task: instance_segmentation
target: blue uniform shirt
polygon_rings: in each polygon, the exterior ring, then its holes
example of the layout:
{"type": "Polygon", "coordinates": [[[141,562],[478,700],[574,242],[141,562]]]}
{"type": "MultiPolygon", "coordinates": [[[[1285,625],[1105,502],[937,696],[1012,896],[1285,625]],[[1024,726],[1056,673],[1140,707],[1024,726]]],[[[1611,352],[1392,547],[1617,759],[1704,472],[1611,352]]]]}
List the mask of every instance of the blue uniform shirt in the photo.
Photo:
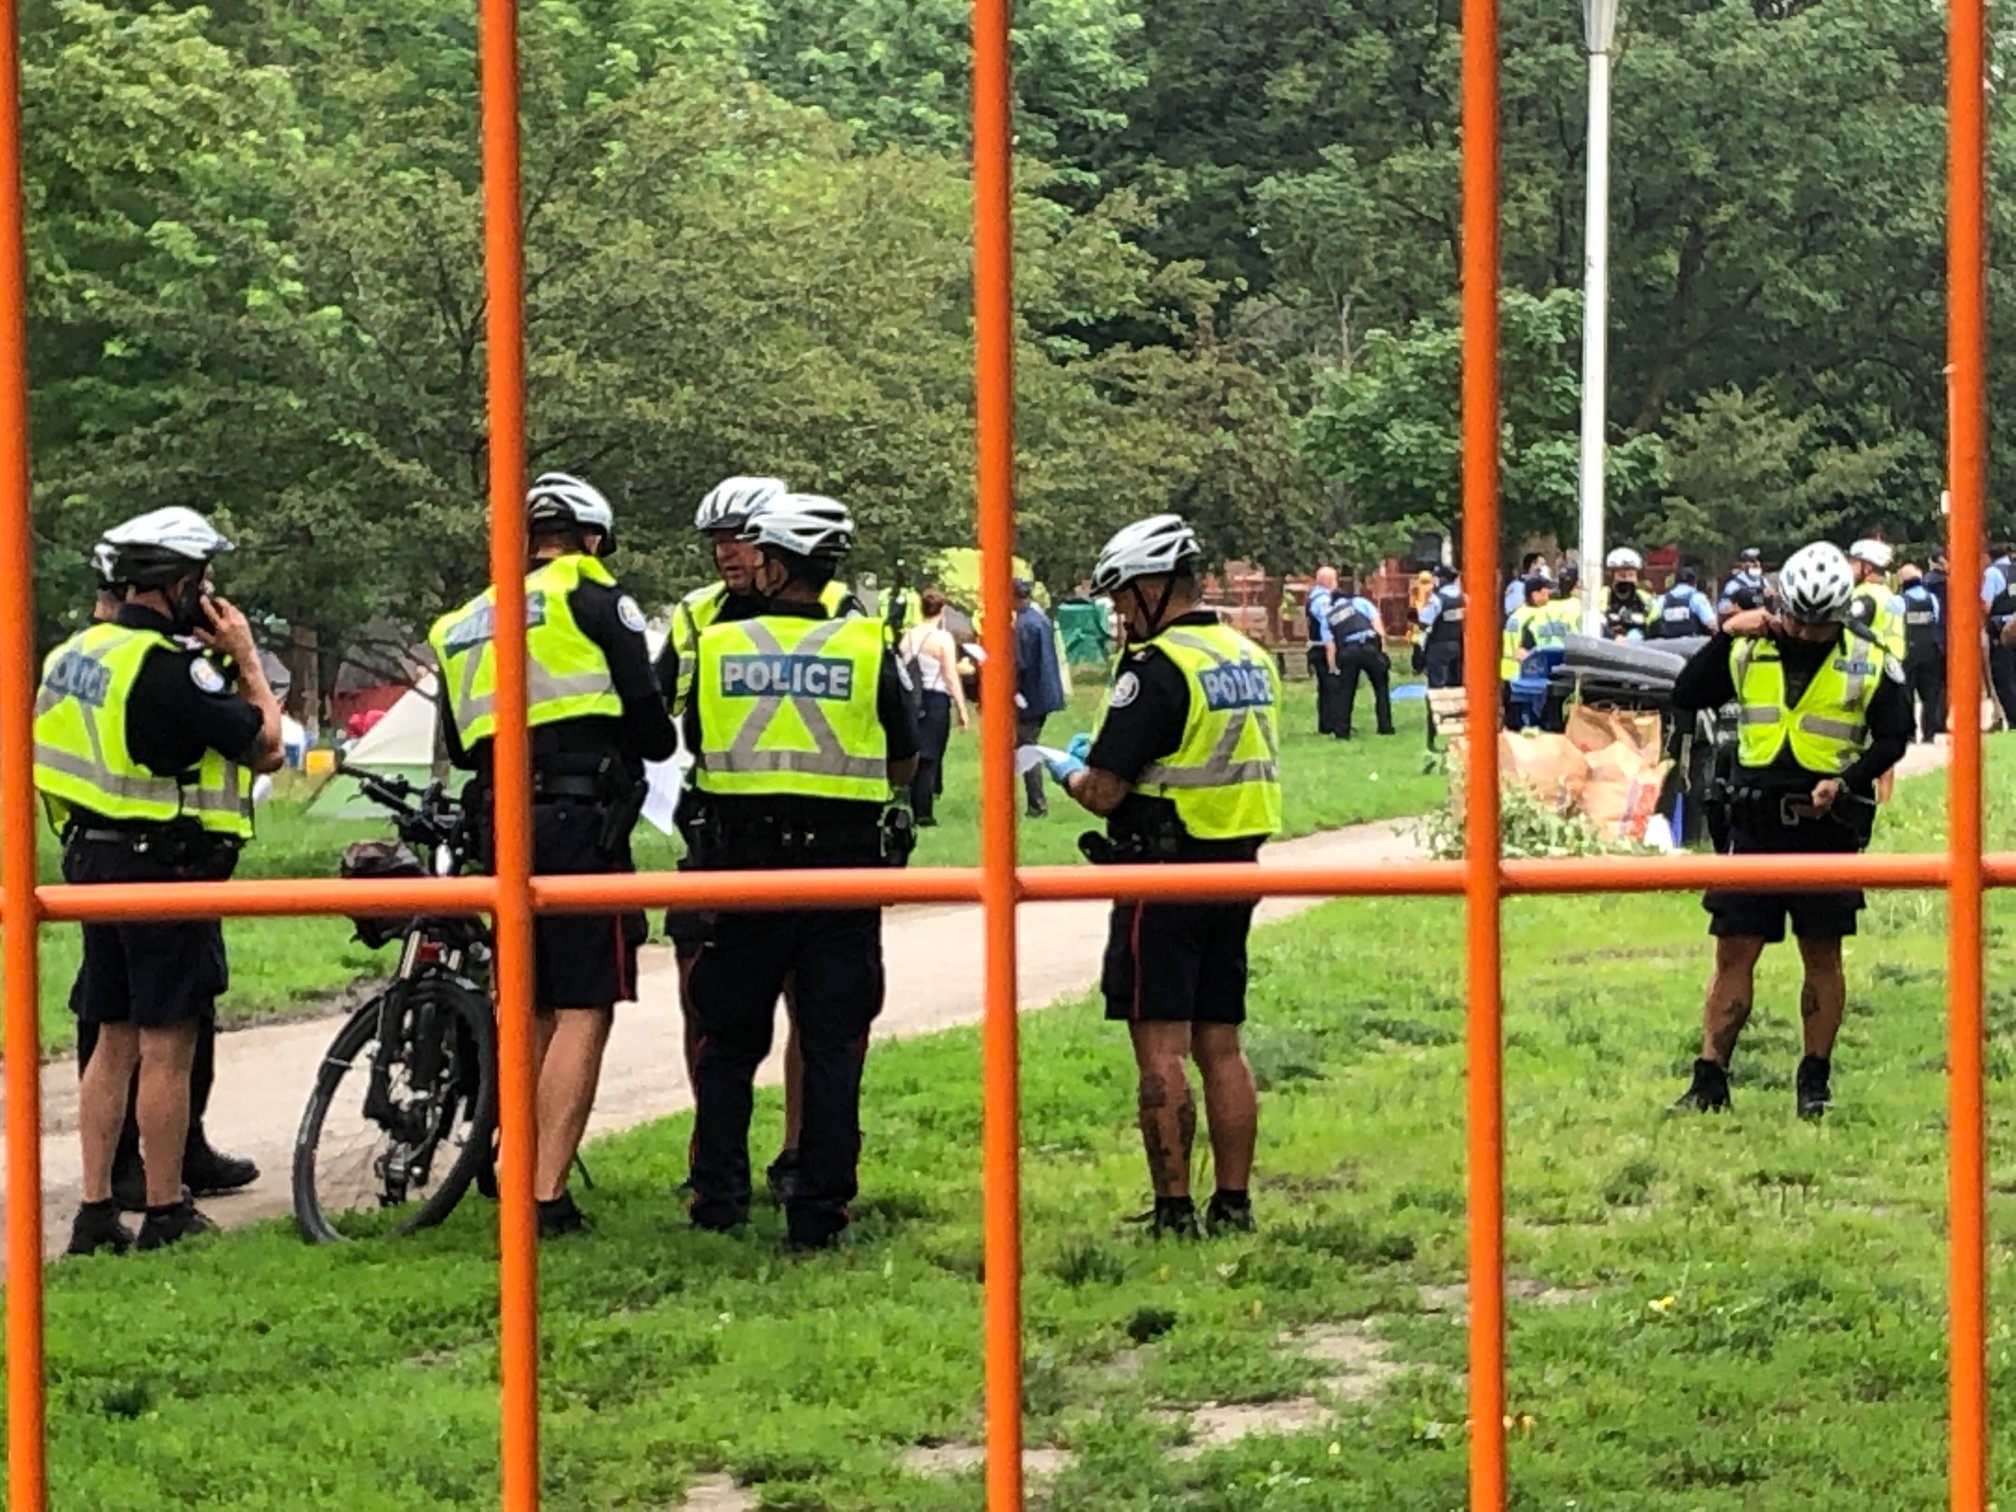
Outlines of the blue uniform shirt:
{"type": "Polygon", "coordinates": [[[1508,619],[1518,610],[1526,605],[1526,593],[1523,578],[1516,578],[1508,585],[1503,601],[1504,616],[1508,619]]]}
{"type": "Polygon", "coordinates": [[[2010,558],[2004,557],[1998,559],[1987,568],[1982,581],[1981,596],[1984,607],[1992,607],[1995,601],[2009,591],[2009,572],[2011,565],[2010,558]]]}
{"type": "Polygon", "coordinates": [[[1331,612],[1338,619],[1343,619],[1347,613],[1354,612],[1369,621],[1371,628],[1339,637],[1339,644],[1365,644],[1378,642],[1381,637],[1379,613],[1376,606],[1368,599],[1362,596],[1354,596],[1344,600],[1340,596],[1332,600],[1331,612]]]}
{"type": "Polygon", "coordinates": [[[1712,632],[1717,620],[1714,604],[1697,587],[1687,600],[1687,607],[1704,630],[1712,632]]]}
{"type": "Polygon", "coordinates": [[[1720,613],[1728,614],[1737,608],[1736,596],[1739,591],[1746,591],[1756,597],[1757,603],[1751,607],[1761,607],[1766,584],[1762,572],[1740,572],[1733,573],[1721,591],[1720,613]]]}
{"type": "Polygon", "coordinates": [[[1306,612],[1311,626],[1310,639],[1312,644],[1329,645],[1333,638],[1328,619],[1333,594],[1331,590],[1316,585],[1310,590],[1306,605],[1306,612]]]}

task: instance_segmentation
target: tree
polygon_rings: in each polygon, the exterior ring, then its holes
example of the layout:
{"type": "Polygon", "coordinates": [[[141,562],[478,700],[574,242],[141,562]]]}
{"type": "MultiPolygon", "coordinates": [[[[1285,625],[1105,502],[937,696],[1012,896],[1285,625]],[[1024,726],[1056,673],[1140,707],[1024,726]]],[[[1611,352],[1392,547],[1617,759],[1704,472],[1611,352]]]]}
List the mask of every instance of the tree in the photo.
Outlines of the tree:
{"type": "MultiPolygon", "coordinates": [[[[1302,450],[1312,470],[1343,485],[1353,507],[1354,523],[1431,519],[1455,525],[1461,508],[1461,331],[1446,323],[1423,318],[1401,331],[1368,331],[1351,368],[1327,374],[1302,428],[1302,450]]],[[[1542,299],[1511,291],[1501,301],[1501,517],[1505,541],[1540,535],[1568,536],[1577,514],[1580,295],[1558,290],[1542,299]]],[[[1656,436],[1621,439],[1608,453],[1606,484],[1618,508],[1626,509],[1655,486],[1663,466],[1663,445],[1656,436]]]]}

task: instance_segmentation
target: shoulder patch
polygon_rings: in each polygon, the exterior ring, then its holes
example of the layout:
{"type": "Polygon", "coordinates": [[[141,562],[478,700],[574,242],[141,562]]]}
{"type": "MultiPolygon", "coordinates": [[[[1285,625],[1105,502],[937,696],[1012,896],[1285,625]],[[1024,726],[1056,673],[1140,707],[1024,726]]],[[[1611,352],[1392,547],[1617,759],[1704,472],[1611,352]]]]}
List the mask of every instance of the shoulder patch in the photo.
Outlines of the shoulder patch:
{"type": "Polygon", "coordinates": [[[213,695],[223,693],[226,685],[222,672],[206,658],[199,655],[190,659],[189,672],[192,683],[202,692],[213,695]]]}
{"type": "Polygon", "coordinates": [[[617,612],[619,620],[626,629],[638,634],[644,633],[646,628],[646,618],[636,600],[628,594],[623,594],[618,597],[617,612]]]}
{"type": "Polygon", "coordinates": [[[1116,681],[1109,699],[1109,707],[1115,709],[1125,708],[1135,701],[1139,694],[1140,688],[1139,680],[1134,672],[1126,672],[1116,681]]]}

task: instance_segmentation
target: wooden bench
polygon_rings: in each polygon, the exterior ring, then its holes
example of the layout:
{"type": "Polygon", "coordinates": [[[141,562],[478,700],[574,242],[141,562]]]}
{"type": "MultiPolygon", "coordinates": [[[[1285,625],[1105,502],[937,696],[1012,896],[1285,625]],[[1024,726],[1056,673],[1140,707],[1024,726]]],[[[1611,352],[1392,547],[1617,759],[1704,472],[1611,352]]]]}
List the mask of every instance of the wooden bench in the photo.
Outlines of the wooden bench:
{"type": "Polygon", "coordinates": [[[1464,688],[1429,689],[1426,696],[1428,708],[1428,743],[1432,750],[1437,736],[1458,737],[1467,735],[1467,694],[1464,688]]]}

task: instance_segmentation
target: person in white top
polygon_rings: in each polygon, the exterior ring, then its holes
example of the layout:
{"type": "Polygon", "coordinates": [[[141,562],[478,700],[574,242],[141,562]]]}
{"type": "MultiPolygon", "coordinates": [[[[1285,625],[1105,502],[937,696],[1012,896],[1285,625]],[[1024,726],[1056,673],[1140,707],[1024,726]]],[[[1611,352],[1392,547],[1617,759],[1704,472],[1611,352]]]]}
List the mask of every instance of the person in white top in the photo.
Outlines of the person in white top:
{"type": "Polygon", "coordinates": [[[917,771],[911,782],[911,804],[916,823],[921,827],[935,826],[934,804],[943,787],[943,764],[955,712],[960,731],[969,728],[970,718],[957,668],[958,645],[945,624],[946,597],[934,586],[920,593],[922,619],[902,635],[899,654],[918,682],[920,747],[917,771]]]}

